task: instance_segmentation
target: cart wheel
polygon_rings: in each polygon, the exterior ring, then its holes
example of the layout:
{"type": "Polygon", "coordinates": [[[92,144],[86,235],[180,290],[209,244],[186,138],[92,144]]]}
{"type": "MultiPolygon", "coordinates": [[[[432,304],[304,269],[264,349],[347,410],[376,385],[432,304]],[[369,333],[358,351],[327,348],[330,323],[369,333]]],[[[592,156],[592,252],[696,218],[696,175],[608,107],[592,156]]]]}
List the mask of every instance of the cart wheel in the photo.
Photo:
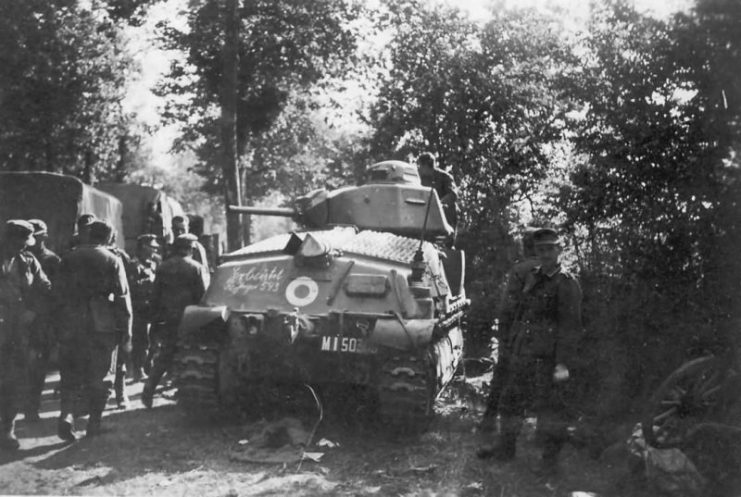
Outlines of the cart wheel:
{"type": "Polygon", "coordinates": [[[712,414],[715,406],[719,404],[726,372],[721,360],[713,356],[706,356],[685,363],[667,377],[650,399],[649,409],[642,421],[642,430],[646,442],[653,447],[660,448],[677,447],[681,445],[689,430],[712,414]]]}

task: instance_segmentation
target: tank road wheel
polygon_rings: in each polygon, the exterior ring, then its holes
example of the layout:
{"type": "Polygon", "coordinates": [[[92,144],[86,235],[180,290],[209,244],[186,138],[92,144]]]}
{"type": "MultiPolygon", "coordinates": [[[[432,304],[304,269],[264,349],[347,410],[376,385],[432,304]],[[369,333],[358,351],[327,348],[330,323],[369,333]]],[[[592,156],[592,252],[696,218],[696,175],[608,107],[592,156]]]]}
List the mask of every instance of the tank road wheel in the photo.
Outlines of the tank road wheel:
{"type": "Polygon", "coordinates": [[[642,421],[642,429],[645,440],[650,445],[657,448],[669,448],[681,446],[691,428],[709,418],[722,401],[723,385],[728,372],[719,357],[707,356],[687,362],[670,374],[654,393],[649,402],[649,408],[642,421]]]}
{"type": "Polygon", "coordinates": [[[218,392],[219,344],[215,342],[205,343],[198,343],[182,341],[178,347],[178,351],[175,358],[176,368],[177,403],[189,414],[197,416],[214,413],[218,408],[219,403],[218,392]]]}

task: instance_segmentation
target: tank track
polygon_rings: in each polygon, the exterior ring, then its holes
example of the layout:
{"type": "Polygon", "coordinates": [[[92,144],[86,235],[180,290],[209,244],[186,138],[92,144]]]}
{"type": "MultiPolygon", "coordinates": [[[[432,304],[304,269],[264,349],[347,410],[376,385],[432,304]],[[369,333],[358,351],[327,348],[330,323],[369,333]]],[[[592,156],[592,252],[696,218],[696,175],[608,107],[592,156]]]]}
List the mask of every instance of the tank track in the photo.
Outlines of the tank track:
{"type": "Polygon", "coordinates": [[[177,388],[176,401],[187,413],[206,413],[217,410],[219,406],[218,384],[219,346],[218,342],[210,342],[201,344],[190,341],[181,341],[178,345],[178,350],[175,357],[175,365],[176,377],[175,384],[177,388]]]}
{"type": "Polygon", "coordinates": [[[404,354],[399,354],[389,357],[381,367],[380,383],[378,389],[380,414],[383,422],[396,429],[417,432],[426,429],[432,419],[435,393],[435,372],[429,352],[419,356],[404,354]]]}

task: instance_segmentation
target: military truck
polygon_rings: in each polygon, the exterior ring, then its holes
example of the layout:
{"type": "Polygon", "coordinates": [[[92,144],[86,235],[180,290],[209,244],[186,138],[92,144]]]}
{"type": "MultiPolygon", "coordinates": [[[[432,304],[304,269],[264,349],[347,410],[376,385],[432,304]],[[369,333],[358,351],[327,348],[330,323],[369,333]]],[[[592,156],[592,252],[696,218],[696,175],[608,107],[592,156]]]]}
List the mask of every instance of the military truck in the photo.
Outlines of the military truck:
{"type": "Polygon", "coordinates": [[[69,250],[76,228],[76,220],[82,214],[89,213],[112,224],[117,234],[117,245],[124,249],[123,208],[121,202],[114,197],[84,183],[76,177],[48,172],[0,172],[0,222],[4,223],[9,219],[17,218],[26,219],[41,219],[47,223],[49,234],[47,246],[60,255],[69,250]]]}
{"type": "Polygon", "coordinates": [[[160,190],[153,187],[135,184],[102,182],[96,185],[100,189],[119,199],[124,206],[123,223],[126,251],[130,254],[136,254],[137,239],[140,234],[148,233],[157,235],[161,244],[167,244],[173,242],[172,225],[172,217],[186,215],[180,203],[160,190]]]}
{"type": "Polygon", "coordinates": [[[382,421],[396,425],[423,426],[433,413],[433,402],[453,376],[462,358],[464,341],[461,320],[469,303],[464,290],[464,253],[444,247],[453,230],[446,221],[435,190],[422,187],[415,167],[401,161],[387,161],[369,166],[367,184],[329,191],[317,190],[297,200],[295,208],[271,209],[232,207],[240,213],[292,216],[307,230],[274,236],[223,256],[202,303],[186,308],[180,327],[176,371],[177,401],[192,413],[204,407],[244,403],[263,383],[316,385],[321,392],[338,385],[350,385],[370,390],[382,421]]]}

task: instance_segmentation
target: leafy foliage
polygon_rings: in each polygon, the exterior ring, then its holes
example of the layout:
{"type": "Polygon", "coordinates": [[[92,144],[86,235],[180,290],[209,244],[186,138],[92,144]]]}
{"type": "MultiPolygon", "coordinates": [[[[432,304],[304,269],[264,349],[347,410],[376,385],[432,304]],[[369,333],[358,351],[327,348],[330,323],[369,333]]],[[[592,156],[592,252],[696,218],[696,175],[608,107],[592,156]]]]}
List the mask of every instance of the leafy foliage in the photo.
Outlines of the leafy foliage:
{"type": "Polygon", "coordinates": [[[452,172],[461,189],[462,229],[459,245],[467,249],[470,289],[475,306],[473,314],[482,334],[488,334],[499,284],[515,255],[510,233],[519,220],[511,207],[517,201],[534,195],[549,172],[550,160],[548,150],[562,139],[565,112],[569,110],[569,100],[560,98],[564,82],[573,68],[569,45],[559,37],[555,19],[529,11],[502,11],[483,29],[464,17],[458,10],[442,7],[428,7],[424,2],[412,1],[389,2],[389,23],[395,33],[388,54],[388,74],[369,118],[375,130],[371,148],[378,156],[404,158],[429,150],[437,155],[441,164],[452,172]]]}
{"type": "Polygon", "coordinates": [[[129,119],[123,112],[120,105],[124,92],[126,76],[132,69],[132,63],[126,52],[118,29],[102,11],[85,9],[70,0],[30,0],[26,2],[1,2],[0,10],[0,64],[4,67],[0,79],[0,113],[4,116],[0,126],[0,168],[14,170],[47,170],[77,175],[89,181],[116,162],[118,155],[118,138],[127,127],[129,119]]]}
{"type": "MultiPolygon", "coordinates": [[[[348,24],[354,17],[353,10],[340,0],[322,0],[311,2],[296,0],[273,1],[249,0],[244,3],[241,13],[239,89],[237,115],[237,137],[248,197],[252,198],[266,194],[275,181],[288,176],[289,167],[301,163],[302,159],[296,156],[312,130],[305,117],[293,111],[310,105],[302,93],[340,70],[353,53],[354,38],[348,24]]],[[[180,30],[168,25],[162,25],[162,38],[168,48],[185,51],[185,59],[174,63],[168,78],[158,91],[169,98],[166,117],[184,126],[184,133],[180,145],[194,148],[200,161],[197,170],[207,179],[209,188],[214,191],[221,189],[221,172],[214,166],[220,145],[217,110],[220,105],[221,49],[224,39],[220,2],[213,0],[192,2],[188,17],[188,30],[180,30]]],[[[298,176],[289,181],[302,181],[298,176]]]]}

